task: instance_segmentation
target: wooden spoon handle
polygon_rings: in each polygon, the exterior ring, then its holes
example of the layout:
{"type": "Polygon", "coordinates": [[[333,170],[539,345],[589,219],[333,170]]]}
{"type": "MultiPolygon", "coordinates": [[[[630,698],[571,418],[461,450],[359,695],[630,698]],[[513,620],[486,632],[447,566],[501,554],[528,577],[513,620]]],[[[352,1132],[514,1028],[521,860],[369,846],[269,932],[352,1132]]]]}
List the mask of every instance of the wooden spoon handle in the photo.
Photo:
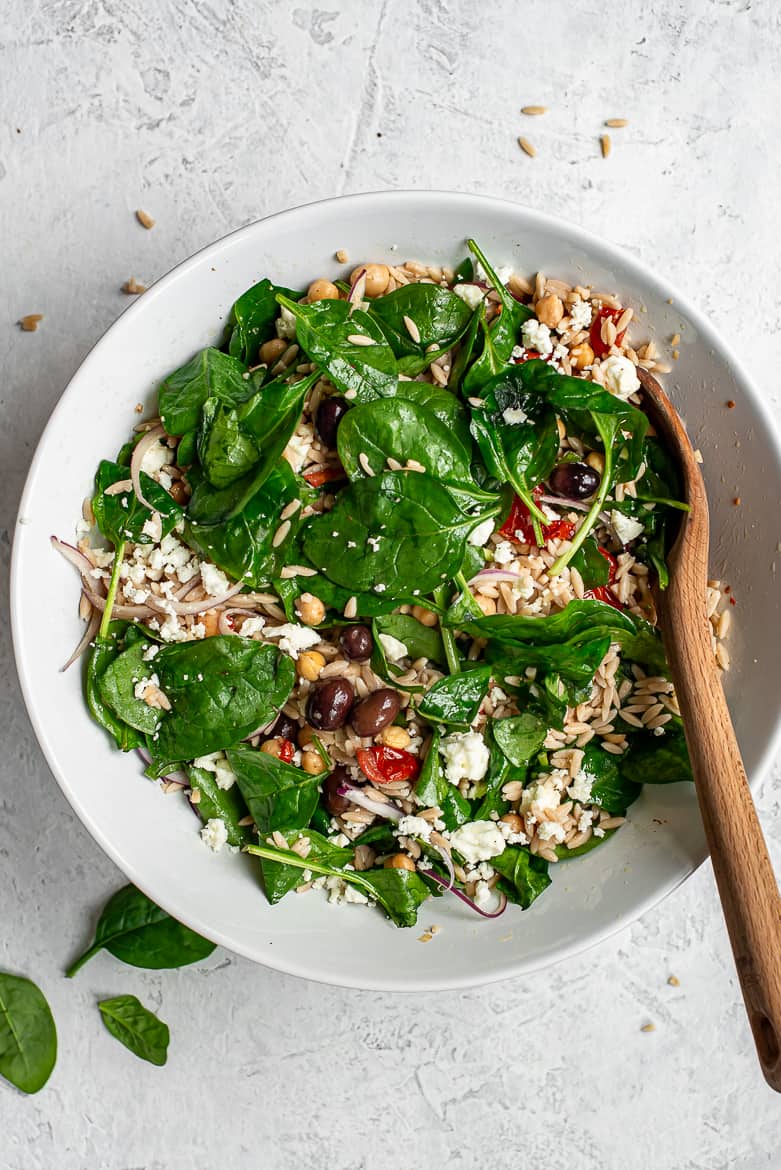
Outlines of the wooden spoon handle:
{"type": "MultiPolygon", "coordinates": [[[[701,812],[743,995],[762,1070],[769,1085],[781,1093],[781,899],[749,787],[711,647],[708,623],[704,613],[700,624],[680,620],[668,633],[665,643],[683,719],[701,812]]],[[[686,612],[671,595],[668,612],[671,618],[686,612]]],[[[676,592],[673,581],[669,593],[676,592]]]]}

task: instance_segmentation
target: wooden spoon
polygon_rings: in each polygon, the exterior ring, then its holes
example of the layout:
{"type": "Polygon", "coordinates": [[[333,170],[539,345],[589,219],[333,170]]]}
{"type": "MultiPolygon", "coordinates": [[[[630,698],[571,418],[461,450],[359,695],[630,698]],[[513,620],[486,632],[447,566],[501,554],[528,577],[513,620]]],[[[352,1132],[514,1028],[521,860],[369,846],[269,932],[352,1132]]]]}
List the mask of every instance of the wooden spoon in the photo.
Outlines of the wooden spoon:
{"type": "Polygon", "coordinates": [[[781,899],[749,787],[712,649],[710,627],[706,611],[709,539],[708,507],[703,479],[688,436],[680,418],[656,379],[646,371],[638,368],[646,413],[681,470],[684,498],[690,507],[669,555],[670,585],[656,595],[663,638],[682,715],[700,808],[742,992],[762,1070],[769,1085],[781,1093],[781,899]]]}

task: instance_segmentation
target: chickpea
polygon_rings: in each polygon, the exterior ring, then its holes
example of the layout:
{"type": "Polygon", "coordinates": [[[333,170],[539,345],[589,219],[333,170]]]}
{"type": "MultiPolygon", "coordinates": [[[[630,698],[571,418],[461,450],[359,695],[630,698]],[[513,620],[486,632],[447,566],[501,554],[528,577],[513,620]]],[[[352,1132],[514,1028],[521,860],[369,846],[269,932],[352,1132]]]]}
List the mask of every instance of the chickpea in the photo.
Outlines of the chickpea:
{"type": "Polygon", "coordinates": [[[313,729],[310,725],[306,724],[298,731],[297,740],[300,747],[304,748],[313,742],[313,740],[315,733],[313,729]]]}
{"type": "Polygon", "coordinates": [[[204,626],[205,632],[204,637],[211,637],[219,634],[219,615],[216,609],[211,609],[198,616],[197,621],[204,626]]]}
{"type": "Polygon", "coordinates": [[[325,616],[325,606],[319,598],[311,594],[304,592],[297,600],[295,604],[296,611],[301,622],[309,626],[315,626],[321,623],[325,616]]]}
{"type": "Polygon", "coordinates": [[[508,826],[510,832],[516,834],[524,831],[524,823],[522,819],[518,814],[512,813],[508,813],[499,818],[500,822],[508,826]]]}
{"type": "Polygon", "coordinates": [[[180,480],[174,480],[169,489],[169,493],[176,503],[183,505],[188,501],[188,493],[184,481],[180,480]]]}
{"type": "Polygon", "coordinates": [[[411,615],[423,625],[429,627],[434,627],[438,622],[438,616],[436,613],[418,605],[412,606],[411,615]]]}
{"type": "Polygon", "coordinates": [[[259,358],[262,363],[271,364],[277,360],[287,348],[288,342],[281,338],[273,338],[262,344],[259,351],[259,358]]]}
{"type": "Polygon", "coordinates": [[[384,745],[398,750],[403,750],[408,748],[411,741],[411,737],[405,728],[390,723],[380,734],[379,738],[384,745]]]}
{"type": "Polygon", "coordinates": [[[403,853],[398,853],[385,859],[383,864],[384,868],[388,868],[405,869],[409,871],[414,872],[416,868],[415,864],[411,857],[403,853]]]}
{"type": "Polygon", "coordinates": [[[321,278],[313,281],[310,285],[307,292],[307,296],[310,303],[323,299],[339,299],[339,289],[329,280],[321,278]]]}
{"type": "Polygon", "coordinates": [[[595,357],[594,352],[591,346],[586,340],[571,348],[569,354],[572,365],[576,368],[581,370],[591,365],[594,361],[595,357]]]}
{"type": "Polygon", "coordinates": [[[317,775],[325,770],[322,758],[317,751],[304,751],[302,755],[301,764],[302,770],[311,775],[317,775]]]}
{"type": "Polygon", "coordinates": [[[366,281],[365,290],[367,296],[374,297],[382,295],[386,290],[390,281],[390,272],[388,266],[381,264],[367,264],[365,268],[366,281]]]}
{"type": "Polygon", "coordinates": [[[275,737],[265,741],[260,747],[260,751],[270,755],[278,759],[281,757],[282,746],[284,741],[281,737],[275,737]]]}
{"type": "Polygon", "coordinates": [[[602,474],[604,473],[605,463],[605,459],[603,454],[596,451],[591,451],[586,457],[586,463],[595,470],[602,474]]]}
{"type": "Polygon", "coordinates": [[[476,603],[483,613],[484,615],[489,616],[495,614],[497,610],[496,601],[492,598],[481,595],[477,595],[475,598],[476,603]]]}
{"type": "Polygon", "coordinates": [[[540,299],[535,306],[535,311],[538,318],[541,322],[550,328],[555,328],[560,322],[564,315],[564,308],[561,300],[556,294],[548,294],[540,299]]]}
{"type": "Polygon", "coordinates": [[[297,660],[297,670],[300,677],[309,681],[314,681],[319,678],[320,674],[326,663],[324,656],[317,651],[309,650],[300,653],[297,660]]]}

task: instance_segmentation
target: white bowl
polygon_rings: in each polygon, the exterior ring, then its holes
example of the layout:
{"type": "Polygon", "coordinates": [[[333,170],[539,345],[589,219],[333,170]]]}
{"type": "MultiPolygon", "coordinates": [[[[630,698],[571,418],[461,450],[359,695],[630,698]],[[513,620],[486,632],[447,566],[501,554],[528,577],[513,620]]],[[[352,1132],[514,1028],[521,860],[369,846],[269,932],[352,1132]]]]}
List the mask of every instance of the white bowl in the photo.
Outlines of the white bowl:
{"type": "Polygon", "coordinates": [[[31,468],[21,506],[13,559],[13,629],[20,680],[38,740],[64,793],[92,835],[128,877],[166,910],[205,936],[252,959],[287,972],[335,984],[384,990],[423,990],[475,985],[534,970],[594,944],[640,916],[690,875],[707,853],[693,789],[687,785],[648,786],[630,812],[630,823],[596,852],[553,868],[553,885],[526,913],[513,906],[497,921],[482,920],[452,897],[431,901],[422,909],[419,929],[396,930],[376,911],[328,906],[321,895],[290,896],[273,908],[266,903],[252,859],[209,852],[200,841],[194,816],[184,799],[166,796],[142,776],[137,756],[120,754],[86,714],[79,668],[58,672],[82,632],[76,616],[77,582],[74,572],[48,545],[50,532],[70,540],[99,458],[115,453],[137,420],[136,403],[154,404],[158,382],[199,348],[217,341],[234,298],[265,274],[293,288],[336,271],[335,250],[346,249],[351,261],[421,259],[452,264],[464,255],[464,238],[475,236],[494,263],[590,284],[634,306],[641,332],[661,342],[680,332],[680,360],[666,382],[702,453],[711,509],[712,574],[730,581],[737,603],[727,693],[748,772],[754,781],[770,760],[779,722],[776,674],[781,655],[781,597],[770,568],[776,556],[775,512],[781,493],[779,449],[759,394],[714,329],[677,293],[634,258],[574,226],[513,204],[483,197],[429,192],[392,192],[339,198],[287,211],[236,232],[185,261],[134,303],[100,340],[72,379],[44,432],[31,468]],[[443,929],[428,946],[416,940],[434,922],[443,929]]]}

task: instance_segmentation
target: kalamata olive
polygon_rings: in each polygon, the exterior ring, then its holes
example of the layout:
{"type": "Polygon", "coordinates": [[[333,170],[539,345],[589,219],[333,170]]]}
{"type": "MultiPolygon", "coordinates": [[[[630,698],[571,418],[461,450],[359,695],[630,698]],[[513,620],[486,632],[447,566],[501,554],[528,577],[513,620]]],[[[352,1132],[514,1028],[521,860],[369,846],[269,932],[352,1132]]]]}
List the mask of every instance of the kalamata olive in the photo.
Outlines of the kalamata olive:
{"type": "Polygon", "coordinates": [[[352,802],[339,794],[338,789],[346,784],[350,785],[350,777],[345,767],[339,765],[330,773],[323,783],[322,789],[323,799],[327,810],[333,815],[338,815],[348,810],[352,806],[352,802]]]}
{"type": "Polygon", "coordinates": [[[552,472],[548,481],[551,492],[560,497],[575,499],[584,499],[594,494],[599,486],[601,477],[597,471],[586,463],[573,462],[559,464],[552,472]]]}
{"type": "Polygon", "coordinates": [[[376,735],[395,719],[399,712],[401,704],[398,692],[390,688],[380,688],[355,705],[350,716],[350,722],[357,735],[363,737],[376,735]]]}
{"type": "Polygon", "coordinates": [[[332,449],[336,447],[336,437],[339,423],[349,408],[349,404],[343,397],[335,396],[324,399],[320,404],[316,414],[316,426],[318,434],[327,447],[332,449]]]}
{"type": "Polygon", "coordinates": [[[368,627],[363,625],[352,625],[343,629],[339,638],[340,644],[346,656],[352,660],[361,661],[367,661],[371,656],[374,646],[372,635],[368,627]]]}
{"type": "Polygon", "coordinates": [[[265,733],[268,737],[279,737],[296,743],[299,729],[298,723],[292,718],[282,711],[271,729],[265,733]]]}
{"type": "Polygon", "coordinates": [[[353,688],[350,682],[343,678],[332,678],[318,683],[311,691],[307,705],[307,719],[310,725],[317,730],[334,730],[343,726],[346,721],[355,697],[353,688]]]}

